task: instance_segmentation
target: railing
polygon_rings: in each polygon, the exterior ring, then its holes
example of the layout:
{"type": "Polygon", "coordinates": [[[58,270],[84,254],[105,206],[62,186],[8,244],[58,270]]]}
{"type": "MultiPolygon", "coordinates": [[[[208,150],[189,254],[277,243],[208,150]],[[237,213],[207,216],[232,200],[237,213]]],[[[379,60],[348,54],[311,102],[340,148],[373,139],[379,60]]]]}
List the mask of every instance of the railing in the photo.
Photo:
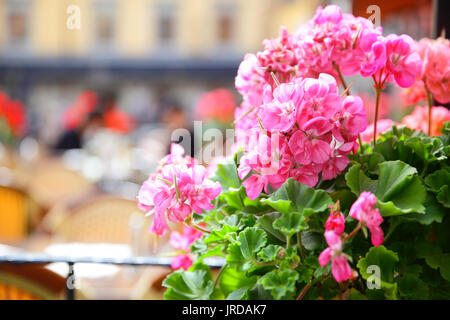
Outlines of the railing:
{"type": "MultiPolygon", "coordinates": [[[[75,300],[75,289],[73,285],[75,279],[74,264],[79,263],[112,264],[115,265],[142,266],[170,266],[171,261],[170,257],[147,256],[120,258],[112,258],[77,257],[57,256],[41,253],[27,252],[22,252],[15,254],[0,255],[0,263],[23,264],[32,264],[63,263],[67,263],[69,267],[69,272],[66,279],[66,300],[75,300]]],[[[205,258],[203,262],[212,268],[218,268],[222,267],[224,263],[223,259],[213,258],[205,258]]]]}

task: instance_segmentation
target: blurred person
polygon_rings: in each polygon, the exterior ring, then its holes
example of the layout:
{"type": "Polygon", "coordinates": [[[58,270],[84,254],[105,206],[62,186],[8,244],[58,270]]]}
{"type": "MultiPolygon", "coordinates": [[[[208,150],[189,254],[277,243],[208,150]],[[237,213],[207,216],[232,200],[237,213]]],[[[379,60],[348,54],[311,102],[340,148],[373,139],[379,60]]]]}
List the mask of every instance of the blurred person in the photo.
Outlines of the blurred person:
{"type": "Polygon", "coordinates": [[[96,110],[91,112],[85,117],[83,121],[73,128],[65,131],[60,137],[54,147],[55,151],[60,151],[72,149],[78,149],[82,148],[83,144],[83,139],[91,136],[97,131],[104,125],[104,121],[102,112],[96,110]]]}

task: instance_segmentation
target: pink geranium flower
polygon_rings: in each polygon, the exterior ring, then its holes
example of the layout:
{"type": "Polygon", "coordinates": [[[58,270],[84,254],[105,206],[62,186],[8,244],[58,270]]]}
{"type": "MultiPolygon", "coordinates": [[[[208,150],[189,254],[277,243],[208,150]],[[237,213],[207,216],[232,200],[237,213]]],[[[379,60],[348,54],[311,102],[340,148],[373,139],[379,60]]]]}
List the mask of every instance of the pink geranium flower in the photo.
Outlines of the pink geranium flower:
{"type": "Polygon", "coordinates": [[[171,232],[169,243],[175,248],[181,250],[181,254],[173,258],[171,263],[171,267],[176,270],[177,269],[182,268],[186,271],[193,263],[192,259],[190,256],[190,247],[193,242],[197,239],[201,238],[203,232],[183,224],[183,233],[179,233],[178,231],[171,232]]]}
{"type": "Polygon", "coordinates": [[[324,117],[317,117],[307,122],[304,126],[304,131],[298,130],[292,136],[289,141],[289,145],[291,152],[292,152],[297,163],[304,165],[308,165],[312,163],[322,164],[328,160],[331,152],[330,143],[320,138],[332,130],[332,124],[324,117]]]}
{"type": "Polygon", "coordinates": [[[342,253],[343,244],[341,236],[334,231],[325,231],[325,238],[329,247],[324,250],[319,256],[319,262],[322,267],[326,266],[332,260],[332,274],[337,282],[342,282],[347,280],[353,278],[353,271],[348,263],[346,256],[342,253]]]}
{"type": "Polygon", "coordinates": [[[325,230],[328,231],[334,231],[337,235],[341,235],[344,232],[345,228],[345,218],[343,214],[339,211],[331,211],[329,217],[326,222],[325,225],[325,230]]]}
{"type": "MultiPolygon", "coordinates": [[[[387,131],[392,128],[392,126],[396,123],[390,119],[381,119],[377,121],[377,139],[381,134],[386,132],[387,131]]],[[[367,143],[371,142],[373,139],[373,130],[374,132],[373,124],[370,124],[367,128],[361,135],[362,142],[367,143]]]]}
{"type": "MultiPolygon", "coordinates": [[[[428,133],[428,107],[417,106],[412,113],[406,116],[402,119],[401,124],[415,130],[420,130],[424,132],[424,133],[428,133]]],[[[450,112],[447,108],[440,106],[433,106],[432,109],[432,124],[430,132],[431,136],[437,136],[442,135],[441,130],[445,122],[450,121],[450,112]]]]}
{"type": "Polygon", "coordinates": [[[329,180],[333,179],[344,170],[348,165],[350,161],[347,157],[343,156],[338,156],[336,157],[330,158],[329,160],[322,165],[322,179],[325,180],[329,180]]]}
{"type": "Polygon", "coordinates": [[[159,235],[164,235],[168,229],[166,218],[173,222],[183,222],[194,211],[200,214],[204,210],[208,210],[213,208],[211,201],[220,194],[221,188],[219,183],[208,180],[206,176],[207,171],[205,167],[199,165],[189,156],[183,156],[184,152],[181,146],[173,144],[171,148],[171,154],[163,159],[156,173],[151,175],[143,184],[140,189],[137,198],[139,207],[143,210],[147,211],[147,215],[153,215],[153,222],[150,231],[159,235]]]}
{"type": "Polygon", "coordinates": [[[433,41],[432,39],[425,38],[416,43],[417,50],[423,60],[422,73],[421,77],[426,86],[430,91],[438,102],[445,104],[450,102],[450,67],[449,63],[450,59],[450,41],[441,37],[433,41]]]}
{"type": "Polygon", "coordinates": [[[172,269],[176,270],[181,268],[185,270],[187,270],[192,266],[193,262],[193,261],[189,254],[183,254],[173,258],[171,264],[172,269]]]}
{"type": "Polygon", "coordinates": [[[282,84],[273,91],[274,100],[269,103],[262,106],[259,113],[260,119],[265,129],[270,131],[273,130],[278,130],[285,133],[291,129],[295,122],[296,111],[300,103],[302,96],[302,87],[297,83],[289,83],[287,84],[282,84]]]}
{"type": "Polygon", "coordinates": [[[414,42],[412,38],[407,35],[399,35],[391,34],[386,37],[386,52],[387,56],[386,71],[393,75],[395,82],[401,87],[406,88],[411,86],[420,74],[422,66],[422,62],[419,54],[414,49],[414,42]]]}
{"type": "Polygon", "coordinates": [[[383,221],[378,209],[373,207],[378,203],[375,195],[369,192],[363,191],[355,202],[350,209],[349,214],[351,216],[357,220],[369,229],[371,233],[371,241],[374,246],[379,246],[384,240],[384,235],[383,231],[380,226],[383,221]]]}

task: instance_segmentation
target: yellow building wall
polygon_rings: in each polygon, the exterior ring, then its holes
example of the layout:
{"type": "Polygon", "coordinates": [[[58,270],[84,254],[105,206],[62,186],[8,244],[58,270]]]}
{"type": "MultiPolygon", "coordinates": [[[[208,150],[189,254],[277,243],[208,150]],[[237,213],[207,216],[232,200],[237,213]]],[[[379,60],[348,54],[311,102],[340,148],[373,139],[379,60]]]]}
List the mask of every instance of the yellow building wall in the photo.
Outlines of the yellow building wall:
{"type": "Polygon", "coordinates": [[[129,0],[125,1],[119,1],[117,8],[117,30],[116,34],[117,40],[117,45],[120,55],[131,57],[138,57],[148,55],[151,45],[155,40],[155,33],[151,31],[154,29],[153,22],[155,18],[151,9],[151,5],[152,3],[147,0],[129,0]]]}
{"type": "MultiPolygon", "coordinates": [[[[292,32],[302,23],[311,18],[319,1],[315,0],[286,2],[275,0],[105,0],[116,3],[115,53],[122,57],[131,58],[147,57],[158,54],[157,32],[158,4],[162,1],[173,1],[176,5],[175,29],[175,50],[181,57],[207,57],[217,53],[218,43],[217,39],[219,4],[228,2],[234,4],[234,45],[237,53],[254,52],[261,49],[263,38],[278,36],[280,25],[285,25],[292,32]]],[[[31,53],[40,56],[87,56],[95,50],[95,5],[98,0],[30,0],[31,23],[30,33],[31,53]],[[66,23],[70,15],[66,11],[69,5],[78,5],[81,11],[81,29],[67,29],[66,23]]],[[[5,43],[5,5],[7,0],[0,0],[0,45],[5,43]]]]}

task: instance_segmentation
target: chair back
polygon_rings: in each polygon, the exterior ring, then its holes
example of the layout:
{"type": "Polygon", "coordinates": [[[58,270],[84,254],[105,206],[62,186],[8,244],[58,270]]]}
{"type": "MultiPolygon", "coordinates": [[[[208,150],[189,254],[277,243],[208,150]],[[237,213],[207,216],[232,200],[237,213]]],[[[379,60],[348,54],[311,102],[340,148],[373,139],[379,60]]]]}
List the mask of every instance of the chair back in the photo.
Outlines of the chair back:
{"type": "Polygon", "coordinates": [[[92,187],[92,183],[87,180],[80,174],[65,167],[63,163],[58,159],[48,159],[42,161],[36,165],[36,167],[30,175],[28,186],[29,194],[43,207],[47,209],[51,208],[58,203],[71,197],[74,197],[84,192],[92,187]]]}
{"type": "Polygon", "coordinates": [[[143,222],[143,224],[138,231],[142,233],[143,239],[150,240],[147,230],[151,219],[144,219],[143,214],[139,209],[135,201],[109,196],[100,196],[74,208],[62,218],[60,223],[54,226],[52,234],[68,242],[100,242],[109,243],[132,244],[133,240],[136,236],[134,233],[132,224],[136,217],[140,217],[143,222]]]}

